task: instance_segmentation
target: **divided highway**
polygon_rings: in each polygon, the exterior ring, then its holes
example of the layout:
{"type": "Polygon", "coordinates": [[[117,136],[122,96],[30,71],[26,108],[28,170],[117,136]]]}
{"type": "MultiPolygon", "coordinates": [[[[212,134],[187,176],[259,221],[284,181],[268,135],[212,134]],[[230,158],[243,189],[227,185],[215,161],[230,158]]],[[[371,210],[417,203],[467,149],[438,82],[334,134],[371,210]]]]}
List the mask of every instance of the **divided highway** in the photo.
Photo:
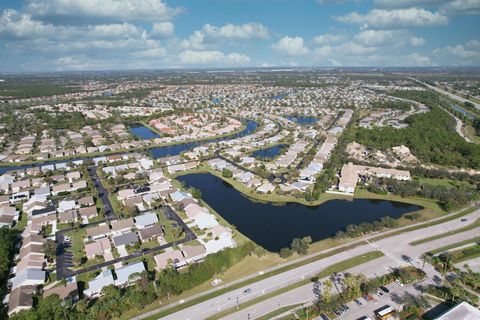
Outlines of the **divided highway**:
{"type": "MultiPolygon", "coordinates": [[[[379,250],[383,252],[385,256],[357,267],[359,271],[368,275],[375,273],[379,274],[388,272],[392,268],[407,264],[406,260],[417,266],[421,266],[420,254],[435,248],[476,236],[480,231],[480,227],[475,229],[416,246],[410,246],[410,242],[433,235],[452,231],[475,221],[480,218],[480,209],[466,216],[467,222],[456,219],[429,227],[403,233],[374,242],[370,242],[317,261],[304,265],[221,295],[171,314],[161,319],[173,319],[200,320],[214,315],[223,310],[233,308],[245,302],[313,276],[332,264],[372,251],[379,250]],[[250,293],[244,294],[245,289],[251,289],[250,293]]],[[[244,310],[239,311],[238,319],[247,319],[248,314],[257,316],[276,309],[287,301],[292,304],[291,298],[285,298],[292,293],[288,292],[267,300],[244,310]]],[[[302,302],[312,300],[312,285],[310,284],[293,290],[298,300],[302,302]]],[[[154,314],[153,312],[135,318],[141,319],[154,314]]],[[[229,319],[237,319],[236,315],[229,315],[229,319]]]]}

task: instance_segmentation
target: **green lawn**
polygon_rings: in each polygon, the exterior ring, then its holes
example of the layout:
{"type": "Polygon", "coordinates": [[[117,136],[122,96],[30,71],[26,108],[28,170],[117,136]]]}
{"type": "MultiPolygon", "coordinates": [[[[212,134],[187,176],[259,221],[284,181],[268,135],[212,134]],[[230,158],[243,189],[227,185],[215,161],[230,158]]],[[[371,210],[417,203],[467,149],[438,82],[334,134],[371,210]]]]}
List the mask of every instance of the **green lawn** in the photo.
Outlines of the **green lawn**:
{"type": "Polygon", "coordinates": [[[445,179],[427,178],[421,177],[423,178],[415,178],[415,180],[420,181],[418,182],[425,185],[438,186],[442,186],[451,188],[453,187],[470,188],[474,188],[474,186],[469,183],[470,182],[450,179],[445,179]]]}
{"type": "Polygon", "coordinates": [[[255,318],[255,320],[268,320],[280,315],[290,310],[296,309],[297,308],[303,304],[295,304],[293,305],[285,306],[275,310],[269,313],[259,317],[255,318]]]}

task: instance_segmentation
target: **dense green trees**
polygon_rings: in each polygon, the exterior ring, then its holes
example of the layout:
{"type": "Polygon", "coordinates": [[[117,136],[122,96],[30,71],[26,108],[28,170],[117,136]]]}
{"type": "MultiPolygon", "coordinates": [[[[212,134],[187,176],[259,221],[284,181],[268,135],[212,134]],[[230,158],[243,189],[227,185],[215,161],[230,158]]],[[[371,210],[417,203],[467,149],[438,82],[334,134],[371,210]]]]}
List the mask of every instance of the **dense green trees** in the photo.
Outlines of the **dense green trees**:
{"type": "Polygon", "coordinates": [[[393,218],[386,216],[377,221],[375,221],[372,223],[363,222],[357,225],[350,224],[346,227],[344,231],[339,231],[335,234],[334,239],[341,240],[349,238],[353,238],[365,235],[373,232],[395,227],[397,223],[393,218]]]}
{"type": "Polygon", "coordinates": [[[455,123],[453,119],[449,114],[442,110],[439,106],[445,103],[435,94],[427,91],[414,91],[410,92],[393,93],[408,99],[412,99],[423,103],[429,107],[432,111],[422,114],[418,114],[405,119],[409,126],[403,129],[396,129],[392,127],[386,127],[370,129],[361,128],[357,128],[353,140],[366,146],[377,149],[385,149],[400,145],[406,145],[411,149],[412,153],[424,162],[455,167],[480,168],[480,146],[472,143],[468,143],[455,132],[455,123]]]}
{"type": "MultiPolygon", "coordinates": [[[[18,231],[14,230],[4,227],[0,228],[0,299],[2,300],[6,293],[6,286],[10,268],[12,264],[13,257],[15,252],[15,244],[17,243],[18,231]]],[[[3,304],[0,304],[0,318],[4,318],[6,311],[3,304]]]]}
{"type": "Polygon", "coordinates": [[[232,178],[233,174],[232,171],[226,168],[223,168],[222,173],[222,177],[227,178],[232,178]]]}

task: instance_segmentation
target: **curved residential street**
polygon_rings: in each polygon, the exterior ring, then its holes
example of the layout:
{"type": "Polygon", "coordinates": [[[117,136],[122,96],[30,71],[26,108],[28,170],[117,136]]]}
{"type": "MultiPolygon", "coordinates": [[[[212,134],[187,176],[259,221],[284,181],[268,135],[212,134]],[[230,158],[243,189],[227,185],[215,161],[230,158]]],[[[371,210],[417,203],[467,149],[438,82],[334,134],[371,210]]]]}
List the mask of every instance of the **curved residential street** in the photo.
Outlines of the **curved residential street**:
{"type": "MultiPolygon", "coordinates": [[[[368,252],[378,250],[383,252],[385,256],[356,267],[349,271],[364,273],[369,276],[379,275],[388,272],[391,268],[412,263],[417,266],[421,266],[420,255],[425,252],[449,244],[464,240],[479,235],[480,228],[477,228],[413,247],[409,243],[413,241],[437,234],[449,232],[469,224],[480,218],[480,209],[472,213],[465,216],[466,222],[456,219],[436,225],[408,232],[356,247],[331,256],[276,275],[221,295],[169,315],[161,319],[182,319],[197,320],[204,319],[226,309],[233,308],[242,303],[316,275],[325,268],[331,265],[368,252]],[[246,295],[242,292],[247,288],[251,289],[251,293],[246,295]],[[408,256],[409,262],[405,261],[408,256]]],[[[247,319],[249,314],[252,318],[276,310],[279,306],[292,305],[295,301],[302,302],[313,300],[312,283],[272,298],[228,316],[229,319],[247,319]]],[[[141,319],[156,313],[152,312],[140,316],[135,319],[141,319]]]]}

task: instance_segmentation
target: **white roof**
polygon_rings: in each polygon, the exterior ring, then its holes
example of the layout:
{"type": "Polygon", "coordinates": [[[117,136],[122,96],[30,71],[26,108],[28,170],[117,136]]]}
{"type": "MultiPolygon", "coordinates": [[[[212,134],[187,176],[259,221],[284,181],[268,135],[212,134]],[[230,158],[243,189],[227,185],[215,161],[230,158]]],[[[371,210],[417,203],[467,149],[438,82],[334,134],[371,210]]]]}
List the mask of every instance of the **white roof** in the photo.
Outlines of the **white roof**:
{"type": "Polygon", "coordinates": [[[438,320],[459,320],[457,319],[466,320],[476,320],[480,319],[480,311],[471,305],[466,302],[463,302],[453,307],[446,312],[435,319],[438,320]]]}
{"type": "Polygon", "coordinates": [[[84,291],[87,296],[92,295],[96,293],[100,293],[104,287],[115,284],[114,283],[114,281],[113,276],[111,270],[106,270],[108,271],[104,271],[98,275],[95,279],[89,282],[88,281],[89,288],[84,291]]]}
{"type": "Polygon", "coordinates": [[[26,285],[34,283],[41,284],[45,281],[45,271],[36,269],[27,269],[22,272],[18,274],[11,280],[12,282],[12,289],[14,289],[23,285],[26,284],[26,285]]]}
{"type": "Polygon", "coordinates": [[[199,213],[201,214],[197,214],[194,218],[196,226],[201,229],[211,228],[219,224],[213,215],[208,213],[199,213]]]}
{"type": "Polygon", "coordinates": [[[117,276],[117,279],[115,283],[117,285],[122,285],[126,283],[128,283],[129,279],[130,276],[137,273],[141,273],[145,271],[144,263],[142,262],[136,262],[138,263],[131,264],[124,267],[120,269],[116,269],[115,272],[117,276]]]}
{"type": "Polygon", "coordinates": [[[156,214],[152,212],[150,212],[135,217],[135,221],[136,225],[145,226],[146,226],[157,223],[158,222],[158,218],[156,214]]]}
{"type": "Polygon", "coordinates": [[[68,211],[76,208],[76,202],[73,200],[64,200],[60,202],[59,201],[58,207],[58,211],[63,212],[68,211]]]}

